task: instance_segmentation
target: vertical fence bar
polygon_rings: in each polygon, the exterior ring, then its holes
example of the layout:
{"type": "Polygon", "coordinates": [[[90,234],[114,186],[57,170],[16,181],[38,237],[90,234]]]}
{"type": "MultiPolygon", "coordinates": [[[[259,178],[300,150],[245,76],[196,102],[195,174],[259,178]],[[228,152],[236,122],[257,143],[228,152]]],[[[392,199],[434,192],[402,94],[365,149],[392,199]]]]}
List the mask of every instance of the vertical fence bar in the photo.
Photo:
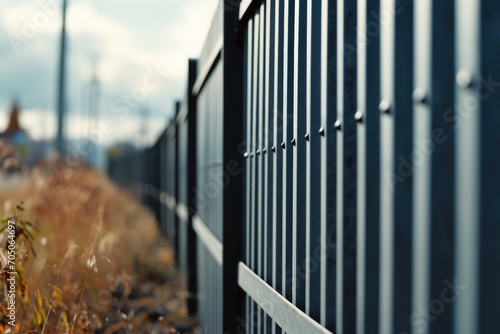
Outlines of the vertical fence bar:
{"type": "MultiPolygon", "coordinates": [[[[446,112],[452,107],[455,97],[453,81],[455,65],[455,39],[450,37],[455,33],[455,21],[454,17],[455,5],[453,0],[433,2],[432,15],[432,60],[430,81],[432,85],[432,94],[429,98],[432,111],[430,130],[428,134],[435,148],[432,154],[431,171],[431,196],[432,200],[430,230],[431,235],[430,284],[430,302],[436,298],[442,298],[445,280],[450,280],[455,276],[454,259],[456,223],[454,206],[455,192],[455,131],[452,124],[445,119],[446,112]],[[449,20],[441,20],[442,16],[451,16],[449,20]]],[[[449,306],[441,316],[430,324],[431,333],[451,333],[453,329],[453,305],[449,306]]],[[[421,143],[415,143],[422,150],[421,143]]],[[[415,103],[419,103],[417,94],[415,103]]]]}
{"type": "MultiPolygon", "coordinates": [[[[413,239],[414,243],[413,248],[413,278],[413,312],[426,307],[430,300],[431,295],[429,289],[430,268],[429,263],[431,251],[430,247],[431,203],[431,163],[432,157],[424,155],[421,162],[414,167],[414,186],[413,239]]],[[[415,72],[414,78],[415,84],[414,98],[423,99],[418,95],[431,94],[425,98],[434,98],[430,80],[432,46],[431,41],[432,20],[426,19],[433,16],[431,1],[422,1],[415,4],[415,72]]],[[[414,104],[414,137],[416,142],[427,140],[431,125],[431,109],[428,104],[419,102],[414,104]]],[[[420,321],[412,325],[413,329],[425,334],[429,334],[429,327],[425,319],[420,327],[420,321]]],[[[414,143],[414,150],[418,149],[414,143]]]]}
{"type": "MultiPolygon", "coordinates": [[[[273,252],[274,266],[272,282],[274,288],[278,291],[283,291],[282,277],[283,273],[283,241],[282,237],[283,233],[282,224],[283,218],[283,194],[281,190],[283,181],[283,154],[280,145],[280,140],[283,135],[283,81],[283,69],[284,63],[283,59],[284,41],[284,8],[282,0],[275,0],[275,22],[274,65],[274,87],[273,122],[273,138],[271,151],[274,157],[273,162],[273,208],[273,252]]],[[[277,324],[273,329],[273,334],[281,331],[277,324]]]]}
{"type": "Polygon", "coordinates": [[[481,132],[479,112],[483,112],[471,84],[472,79],[481,76],[481,70],[479,60],[481,43],[480,39],[481,29],[481,1],[463,1],[457,0],[457,19],[456,23],[457,57],[457,84],[456,96],[457,100],[456,110],[457,116],[454,120],[457,129],[456,156],[456,185],[457,189],[456,206],[457,232],[456,244],[461,246],[456,249],[457,277],[453,284],[467,287],[463,295],[457,298],[455,321],[456,334],[479,333],[480,305],[479,293],[480,289],[478,275],[480,269],[479,265],[480,251],[480,225],[481,219],[480,206],[480,161],[481,157],[480,140],[481,132]],[[466,120],[457,115],[468,115],[466,120]]]}
{"type": "Polygon", "coordinates": [[[293,194],[293,229],[292,278],[292,301],[297,307],[303,311],[305,310],[305,278],[306,226],[309,222],[305,215],[306,185],[305,179],[306,175],[306,167],[305,142],[302,138],[306,132],[307,113],[306,106],[306,85],[309,78],[306,77],[306,60],[307,5],[306,1],[295,1],[294,24],[294,31],[293,53],[294,62],[293,75],[294,79],[293,90],[293,130],[292,139],[290,143],[290,148],[293,152],[293,182],[292,186],[293,194]]]}
{"type": "Polygon", "coordinates": [[[287,232],[288,228],[289,214],[287,203],[288,196],[287,189],[288,182],[287,173],[291,173],[288,170],[288,155],[286,150],[286,146],[288,130],[287,123],[289,119],[288,106],[288,74],[289,62],[288,58],[289,40],[289,22],[290,2],[284,0],[283,29],[283,55],[282,59],[283,63],[283,113],[282,128],[283,128],[280,146],[283,153],[282,182],[282,236],[282,294],[287,299],[287,293],[290,289],[287,280],[287,276],[289,272],[289,261],[286,254],[290,254],[290,246],[288,242],[288,236],[287,232]]]}
{"type": "MultiPolygon", "coordinates": [[[[252,217],[253,213],[251,203],[253,203],[252,196],[252,162],[250,154],[252,151],[252,132],[253,126],[252,122],[253,98],[252,94],[253,82],[253,19],[250,19],[247,24],[246,35],[246,57],[245,61],[246,97],[246,177],[245,183],[246,185],[246,202],[245,207],[246,221],[245,232],[246,230],[245,247],[246,247],[245,256],[246,263],[250,268],[251,264],[251,243],[252,233],[251,235],[252,217]]],[[[249,323],[251,306],[251,301],[250,297],[246,296],[245,307],[245,332],[250,333],[249,323]]]]}
{"type": "MultiPolygon", "coordinates": [[[[266,20],[265,25],[266,29],[265,36],[265,75],[264,82],[266,83],[265,96],[265,111],[264,140],[263,152],[265,161],[265,181],[266,189],[264,201],[266,210],[265,217],[265,251],[264,278],[267,283],[272,285],[272,273],[274,265],[272,253],[273,240],[272,236],[273,228],[272,220],[274,208],[271,203],[274,191],[273,184],[273,175],[272,171],[273,161],[271,146],[273,135],[273,114],[272,110],[274,101],[273,89],[274,85],[274,33],[275,29],[274,10],[274,4],[270,2],[266,4],[266,20]]],[[[264,325],[265,333],[272,333],[274,326],[272,319],[265,314],[264,325]]]]}
{"type": "MultiPolygon", "coordinates": [[[[266,210],[267,204],[263,202],[265,190],[265,185],[263,165],[264,161],[262,150],[264,138],[264,93],[265,89],[264,74],[264,53],[265,43],[264,39],[265,35],[265,9],[264,4],[261,4],[258,10],[259,16],[259,30],[258,43],[259,47],[258,54],[258,92],[257,117],[258,121],[257,128],[257,145],[256,158],[258,166],[257,171],[258,192],[257,197],[258,202],[257,231],[257,266],[256,273],[262,278],[263,272],[264,222],[264,215],[266,210]]],[[[264,312],[257,306],[257,333],[261,334],[263,327],[264,312]]]]}
{"type": "Polygon", "coordinates": [[[255,272],[257,268],[256,259],[257,230],[256,226],[258,208],[257,197],[257,193],[258,189],[256,180],[258,176],[257,173],[257,161],[256,157],[257,145],[257,120],[258,122],[257,113],[258,103],[257,99],[258,79],[258,32],[260,16],[257,14],[254,18],[254,36],[252,66],[253,71],[252,84],[252,113],[251,111],[252,119],[252,138],[251,136],[252,146],[251,154],[252,162],[252,217],[251,222],[252,226],[251,255],[251,267],[255,272]]]}
{"type": "Polygon", "coordinates": [[[357,38],[356,31],[357,3],[353,0],[338,0],[338,54],[337,59],[338,65],[337,102],[338,106],[335,126],[337,133],[337,274],[337,333],[351,333],[355,332],[356,288],[356,124],[354,118],[356,110],[356,91],[357,79],[356,74],[357,64],[356,52],[357,38]]]}
{"type": "MultiPolygon", "coordinates": [[[[425,310],[437,299],[442,301],[442,293],[446,286],[444,282],[453,279],[454,221],[453,203],[454,193],[454,158],[454,137],[452,125],[444,117],[453,105],[454,99],[454,39],[450,38],[454,31],[453,0],[434,2],[426,1],[415,3],[415,89],[413,94],[414,102],[414,131],[415,137],[413,145],[414,153],[414,200],[413,297],[413,315],[425,310]]],[[[410,324],[412,331],[424,333],[452,333],[452,304],[446,306],[436,317],[433,313],[435,308],[430,311],[432,321],[422,317],[414,319],[410,324]]]]}
{"type": "Polygon", "coordinates": [[[300,134],[296,140],[304,140],[306,147],[306,185],[307,189],[306,196],[306,246],[305,265],[306,289],[305,312],[315,320],[320,322],[321,304],[321,272],[320,268],[321,260],[321,186],[322,182],[321,175],[321,137],[317,130],[321,127],[321,111],[323,95],[322,86],[322,72],[328,70],[323,62],[321,50],[322,44],[322,5],[320,1],[307,0],[307,33],[306,37],[307,43],[306,50],[307,64],[306,111],[307,119],[304,139],[300,134]]]}
{"type": "Polygon", "coordinates": [[[380,12],[387,17],[387,24],[381,24],[381,96],[382,100],[380,104],[381,118],[381,240],[380,332],[385,333],[398,333],[409,328],[408,320],[411,315],[411,292],[412,228],[412,176],[406,163],[412,151],[412,120],[413,52],[413,3],[408,1],[404,3],[395,3],[390,0],[382,0],[380,12]]]}
{"type": "Polygon", "coordinates": [[[456,232],[456,279],[450,283],[456,293],[456,308],[454,321],[456,333],[493,333],[497,331],[500,306],[500,293],[498,285],[500,271],[494,263],[498,261],[499,248],[498,237],[500,230],[498,219],[500,215],[499,196],[500,183],[498,173],[500,169],[500,160],[498,156],[500,118],[497,110],[500,103],[499,84],[500,76],[498,34],[499,29],[498,14],[500,7],[498,2],[486,0],[470,1],[456,0],[456,84],[456,94],[455,115],[449,115],[447,119],[453,122],[456,130],[456,232]]]}
{"type": "Polygon", "coordinates": [[[500,158],[498,153],[500,145],[500,115],[498,111],[500,104],[500,65],[498,61],[500,57],[500,48],[498,36],[500,25],[498,18],[500,11],[500,3],[492,0],[482,0],[481,5],[481,12],[480,59],[481,69],[480,78],[481,84],[476,86],[476,94],[481,102],[480,123],[481,121],[480,154],[481,161],[480,174],[481,222],[479,226],[480,230],[480,257],[478,261],[481,267],[479,289],[480,304],[479,333],[492,333],[498,331],[498,314],[500,314],[500,269],[498,265],[498,259],[500,252],[500,243],[498,242],[500,234],[500,224],[498,224],[500,213],[500,158]]]}
{"type": "Polygon", "coordinates": [[[358,9],[357,66],[358,83],[357,88],[357,112],[354,119],[358,122],[357,130],[357,289],[356,333],[361,334],[371,331],[378,334],[379,294],[379,238],[380,220],[379,181],[380,154],[379,145],[379,115],[378,104],[380,100],[380,30],[379,17],[380,4],[379,0],[358,0],[358,9]]]}
{"type": "Polygon", "coordinates": [[[293,125],[295,120],[293,118],[293,103],[294,97],[291,92],[293,88],[294,80],[293,74],[294,72],[294,20],[295,0],[291,0],[285,3],[284,20],[284,41],[285,39],[283,63],[285,63],[284,68],[283,111],[284,115],[283,122],[283,141],[281,144],[284,154],[283,159],[284,163],[283,174],[283,249],[283,259],[284,273],[283,277],[284,297],[292,302],[293,285],[292,260],[294,251],[293,248],[293,206],[293,151],[291,143],[293,132],[293,125]]]}
{"type": "MultiPolygon", "coordinates": [[[[312,73],[313,69],[312,60],[312,56],[313,52],[312,48],[313,38],[316,37],[316,41],[320,39],[317,31],[315,36],[312,33],[312,1],[308,0],[306,4],[306,77],[307,78],[305,95],[306,103],[305,114],[306,112],[306,122],[304,139],[306,140],[305,145],[305,181],[306,185],[305,204],[305,215],[306,219],[305,226],[305,256],[306,262],[304,263],[305,283],[305,291],[304,312],[309,315],[311,314],[310,310],[311,306],[311,292],[314,293],[311,289],[311,276],[313,276],[311,262],[312,255],[311,248],[311,230],[314,229],[313,225],[318,220],[311,219],[311,203],[318,204],[319,200],[311,201],[311,191],[314,187],[311,183],[311,179],[315,176],[310,174],[314,164],[312,160],[310,141],[311,124],[312,114],[314,109],[311,106],[312,102],[311,95],[311,88],[314,81],[312,73]]],[[[303,140],[299,135],[298,140],[303,140]]],[[[319,302],[315,305],[319,306],[319,302]]],[[[319,89],[316,86],[316,91],[319,89]]]]}
{"type": "MultiPolygon", "coordinates": [[[[394,146],[394,124],[391,116],[385,115],[381,115],[381,187],[381,221],[380,242],[381,246],[380,271],[380,313],[379,332],[391,334],[394,333],[392,319],[394,311],[394,294],[393,290],[394,282],[394,262],[392,257],[394,253],[393,228],[394,224],[393,210],[394,200],[394,188],[384,177],[384,173],[394,173],[392,160],[395,155],[394,146]]],[[[389,23],[381,26],[381,99],[386,99],[383,106],[385,111],[390,108],[389,103],[393,101],[394,79],[394,41],[395,27],[394,16],[389,23]]],[[[381,9],[388,7],[388,1],[381,0],[381,9]]]]}
{"type": "MultiPolygon", "coordinates": [[[[251,250],[251,261],[252,269],[255,273],[257,270],[257,258],[258,234],[257,227],[259,206],[258,205],[258,180],[258,168],[257,155],[258,137],[257,133],[258,127],[258,110],[259,106],[258,101],[258,84],[259,46],[260,13],[257,13],[254,18],[253,62],[253,83],[252,98],[253,102],[252,115],[252,167],[252,174],[253,172],[252,183],[253,190],[252,193],[252,202],[253,204],[251,226],[252,231],[251,250]]],[[[250,316],[251,324],[253,324],[258,311],[256,304],[252,301],[251,313],[250,316]]],[[[249,333],[255,333],[256,329],[253,325],[249,333]]]]}
{"type": "Polygon", "coordinates": [[[334,125],[337,105],[336,87],[337,83],[337,5],[334,1],[323,0],[322,5],[322,63],[327,70],[323,71],[322,86],[321,128],[317,130],[321,138],[321,154],[322,158],[321,175],[322,181],[321,196],[322,200],[321,209],[321,253],[322,265],[321,323],[332,332],[336,329],[336,282],[338,274],[336,270],[336,254],[337,250],[336,239],[336,190],[337,184],[335,167],[337,163],[336,146],[336,135],[334,125]]]}

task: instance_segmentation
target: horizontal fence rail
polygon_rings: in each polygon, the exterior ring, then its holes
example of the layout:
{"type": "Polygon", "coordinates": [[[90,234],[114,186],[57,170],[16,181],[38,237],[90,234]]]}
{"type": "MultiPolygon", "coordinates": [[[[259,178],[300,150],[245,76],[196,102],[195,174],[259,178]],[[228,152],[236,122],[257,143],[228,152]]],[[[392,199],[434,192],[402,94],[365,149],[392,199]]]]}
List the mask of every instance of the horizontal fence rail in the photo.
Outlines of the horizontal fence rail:
{"type": "Polygon", "coordinates": [[[409,333],[497,333],[500,310],[499,265],[500,249],[500,130],[500,43],[500,2],[487,0],[398,1],[384,0],[220,0],[199,59],[189,61],[188,82],[185,98],[174,106],[176,113],[156,143],[138,154],[131,153],[111,158],[108,172],[121,185],[139,191],[142,200],[156,215],[163,232],[175,249],[177,262],[185,276],[190,293],[189,314],[198,316],[203,333],[358,333],[404,334],[409,333]]]}

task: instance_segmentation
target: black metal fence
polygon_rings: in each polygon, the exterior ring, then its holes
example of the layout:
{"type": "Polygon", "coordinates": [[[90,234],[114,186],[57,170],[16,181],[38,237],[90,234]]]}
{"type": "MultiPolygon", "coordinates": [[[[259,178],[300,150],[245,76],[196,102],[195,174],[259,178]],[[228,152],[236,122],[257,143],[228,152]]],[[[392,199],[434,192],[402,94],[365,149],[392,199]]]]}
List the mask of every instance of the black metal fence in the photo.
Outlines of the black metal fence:
{"type": "MultiPolygon", "coordinates": [[[[313,0],[225,1],[219,5],[199,60],[190,60],[188,87],[184,101],[177,106],[177,114],[155,145],[141,154],[144,201],[157,213],[162,229],[176,249],[178,262],[188,278],[190,312],[198,315],[205,333],[498,333],[500,309],[500,241],[500,112],[500,36],[500,2],[491,0],[394,1],[390,0],[313,0]]],[[[129,181],[130,158],[112,162],[112,175],[129,181]]]]}

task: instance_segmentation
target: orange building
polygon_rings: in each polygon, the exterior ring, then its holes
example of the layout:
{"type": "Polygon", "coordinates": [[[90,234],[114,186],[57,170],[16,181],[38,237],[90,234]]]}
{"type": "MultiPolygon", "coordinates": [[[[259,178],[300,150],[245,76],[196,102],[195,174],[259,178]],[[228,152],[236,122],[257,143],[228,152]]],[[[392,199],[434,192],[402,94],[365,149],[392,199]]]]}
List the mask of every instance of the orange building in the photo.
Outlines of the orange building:
{"type": "Polygon", "coordinates": [[[30,143],[30,139],[27,132],[21,127],[19,120],[19,108],[17,102],[14,102],[12,107],[8,124],[6,130],[0,133],[0,141],[6,144],[11,145],[14,149],[16,157],[19,161],[26,163],[29,156],[30,143]]]}

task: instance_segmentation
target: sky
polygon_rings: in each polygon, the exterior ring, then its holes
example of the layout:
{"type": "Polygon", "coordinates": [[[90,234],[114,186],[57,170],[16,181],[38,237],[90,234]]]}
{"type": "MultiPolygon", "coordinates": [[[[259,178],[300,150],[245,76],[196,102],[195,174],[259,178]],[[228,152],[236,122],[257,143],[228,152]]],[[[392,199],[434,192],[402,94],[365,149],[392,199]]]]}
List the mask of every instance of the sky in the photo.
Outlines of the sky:
{"type": "MultiPolygon", "coordinates": [[[[90,129],[104,146],[123,141],[131,141],[137,144],[151,144],[173,115],[175,101],[185,96],[188,58],[197,58],[200,52],[217,5],[217,0],[143,0],[139,1],[121,0],[68,0],[67,22],[68,32],[66,91],[66,138],[75,139],[87,137],[90,129]],[[95,73],[99,86],[97,107],[91,108],[90,97],[92,73],[95,73]],[[125,104],[128,111],[123,114],[116,111],[125,104]],[[147,115],[147,123],[141,115],[147,115]]],[[[35,140],[54,137],[56,132],[56,97],[61,23],[61,0],[0,0],[0,132],[6,126],[12,101],[17,100],[21,110],[21,124],[35,140]]]]}

